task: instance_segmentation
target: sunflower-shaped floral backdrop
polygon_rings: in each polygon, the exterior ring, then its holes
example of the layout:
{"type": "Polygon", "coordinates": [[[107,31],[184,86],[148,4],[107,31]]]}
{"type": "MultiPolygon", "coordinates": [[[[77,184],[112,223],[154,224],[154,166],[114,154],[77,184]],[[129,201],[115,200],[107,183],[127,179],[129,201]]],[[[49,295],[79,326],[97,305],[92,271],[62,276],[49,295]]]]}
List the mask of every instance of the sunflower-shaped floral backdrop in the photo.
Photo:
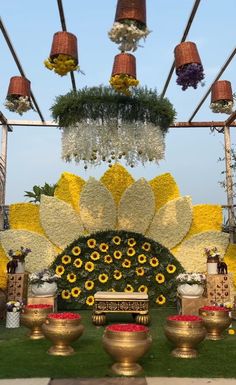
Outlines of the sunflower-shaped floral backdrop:
{"type": "MultiPolygon", "coordinates": [[[[192,205],[190,196],[181,196],[177,185],[171,174],[167,173],[156,177],[150,181],[143,178],[135,181],[130,173],[117,162],[101,177],[100,181],[90,178],[86,181],[78,176],[64,172],[58,182],[54,196],[42,196],[40,204],[26,203],[19,203],[10,205],[10,229],[0,233],[0,287],[6,286],[6,264],[8,260],[7,253],[9,249],[15,249],[21,246],[30,248],[32,252],[26,259],[26,269],[30,272],[38,271],[52,265],[56,268],[58,264],[64,266],[65,272],[62,280],[73,290],[66,276],[70,271],[69,265],[76,269],[72,272],[79,278],[80,272],[84,274],[84,284],[89,280],[94,281],[87,273],[96,274],[85,269],[85,262],[96,263],[97,274],[93,290],[100,289],[102,284],[100,274],[107,274],[105,267],[111,269],[110,265],[115,264],[117,271],[120,263],[133,257],[128,255],[119,261],[110,251],[104,253],[96,246],[95,251],[99,252],[100,262],[92,261],[87,242],[88,238],[95,239],[97,245],[104,243],[114,247],[112,239],[117,231],[126,231],[126,238],[122,232],[122,255],[126,255],[125,249],[129,238],[134,238],[137,243],[135,256],[143,254],[147,257],[147,266],[156,271],[156,267],[150,265],[151,258],[156,257],[160,263],[158,268],[162,274],[169,263],[175,263],[171,254],[176,258],[180,265],[176,262],[177,270],[181,264],[184,270],[191,272],[206,272],[205,248],[217,247],[222,257],[224,256],[230,272],[236,272],[235,253],[235,245],[229,245],[228,234],[221,231],[223,219],[221,206],[212,204],[192,205]],[[82,260],[83,266],[81,271],[77,266],[73,265],[75,256],[72,252],[74,246],[80,247],[82,251],[77,257],[82,260]],[[145,241],[144,237],[148,238],[147,242],[153,242],[153,251],[147,255],[141,252],[141,243],[145,241]],[[58,262],[66,255],[70,256],[72,262],[65,264],[58,262]],[[160,253],[156,251],[158,247],[163,247],[169,250],[170,254],[165,251],[160,253]],[[111,256],[113,261],[109,264],[109,258],[103,259],[107,255],[111,256]],[[97,270],[101,261],[101,270],[97,270]],[[165,255],[168,260],[164,263],[165,255]],[[134,235],[128,234],[133,231],[134,235]]],[[[122,271],[136,273],[136,264],[131,267],[122,267],[122,271]]],[[[106,287],[113,288],[110,271],[109,280],[106,287]]],[[[75,299],[79,291],[73,291],[75,299]]],[[[116,288],[117,281],[115,277],[113,283],[116,288]]],[[[172,273],[173,280],[176,274],[172,273]]],[[[132,287],[132,282],[128,282],[132,287]]],[[[140,288],[135,286],[135,290],[140,288]]]]}

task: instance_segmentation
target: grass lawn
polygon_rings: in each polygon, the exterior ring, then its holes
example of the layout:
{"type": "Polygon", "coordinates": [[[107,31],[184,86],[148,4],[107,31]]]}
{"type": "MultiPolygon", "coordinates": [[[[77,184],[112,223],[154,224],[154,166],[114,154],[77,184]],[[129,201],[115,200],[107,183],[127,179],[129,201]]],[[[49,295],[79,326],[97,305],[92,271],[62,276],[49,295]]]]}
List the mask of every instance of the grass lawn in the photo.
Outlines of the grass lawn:
{"type": "MultiPolygon", "coordinates": [[[[84,334],[72,345],[76,351],[75,355],[68,357],[58,357],[47,355],[47,350],[52,344],[46,340],[30,341],[26,335],[28,330],[23,327],[15,329],[6,329],[4,320],[0,325],[0,378],[46,377],[61,378],[92,377],[100,377],[113,376],[109,369],[112,362],[110,358],[104,351],[101,343],[104,327],[95,327],[91,322],[91,311],[80,311],[85,329],[84,334]]],[[[170,377],[204,377],[211,378],[215,377],[236,378],[236,335],[229,335],[225,332],[225,339],[218,341],[204,341],[198,346],[199,357],[194,359],[185,359],[175,358],[170,355],[172,347],[164,335],[163,328],[167,315],[176,313],[176,309],[151,310],[152,321],[150,328],[153,339],[152,347],[146,355],[140,362],[144,369],[142,376],[155,377],[163,376],[170,377]]],[[[119,315],[108,316],[109,323],[116,322],[133,322],[131,315],[119,315]]],[[[233,327],[236,327],[236,321],[233,321],[233,327]]]]}

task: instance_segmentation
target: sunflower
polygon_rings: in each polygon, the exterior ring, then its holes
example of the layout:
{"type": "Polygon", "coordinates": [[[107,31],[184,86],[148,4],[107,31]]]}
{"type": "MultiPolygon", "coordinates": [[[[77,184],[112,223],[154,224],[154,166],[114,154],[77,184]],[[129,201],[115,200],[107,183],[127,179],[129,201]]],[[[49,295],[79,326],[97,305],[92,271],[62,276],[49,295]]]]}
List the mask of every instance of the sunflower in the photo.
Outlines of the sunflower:
{"type": "Polygon", "coordinates": [[[96,240],[91,238],[87,240],[87,244],[89,248],[95,248],[96,244],[96,240]]]}
{"type": "Polygon", "coordinates": [[[67,276],[67,280],[71,283],[75,282],[77,277],[76,276],[74,273],[69,273],[67,276]]]}
{"type": "Polygon", "coordinates": [[[75,246],[74,248],[73,246],[72,253],[75,257],[76,256],[80,255],[81,251],[81,248],[79,246],[75,246]]]}
{"type": "Polygon", "coordinates": [[[84,284],[86,290],[92,290],[94,286],[94,282],[90,280],[89,280],[85,282],[85,286],[84,284]]]}
{"type": "Polygon", "coordinates": [[[165,281],[165,277],[162,273],[158,273],[155,277],[156,281],[160,284],[164,282],[165,281]]]}
{"type": "Polygon", "coordinates": [[[100,255],[99,252],[95,251],[91,253],[90,258],[95,261],[99,259],[100,259],[100,255]]]}
{"type": "Polygon", "coordinates": [[[131,261],[127,259],[124,259],[123,263],[122,261],[122,267],[126,268],[130,268],[131,266],[131,261]]]}
{"type": "Polygon", "coordinates": [[[138,261],[140,264],[144,264],[146,262],[147,258],[144,254],[140,254],[139,256],[138,254],[138,261]]]}
{"type": "Polygon", "coordinates": [[[64,266],[60,265],[58,265],[55,270],[55,273],[60,276],[62,276],[65,270],[64,266]]]}
{"type": "Polygon", "coordinates": [[[74,287],[73,289],[72,287],[71,294],[74,298],[77,298],[81,293],[81,289],[78,287],[74,287]]]}
{"type": "Polygon", "coordinates": [[[166,301],[166,299],[162,294],[160,295],[156,298],[156,303],[160,305],[163,305],[166,301]]]}
{"type": "Polygon", "coordinates": [[[105,283],[108,281],[108,275],[104,273],[103,273],[99,275],[98,278],[100,282],[104,284],[105,283]]]}
{"type": "Polygon", "coordinates": [[[176,270],[176,266],[172,264],[168,264],[166,268],[167,272],[171,274],[173,274],[176,270]]]}
{"type": "Polygon", "coordinates": [[[134,292],[134,289],[132,285],[128,284],[127,284],[124,290],[126,292],[134,292]]]}
{"type": "Polygon", "coordinates": [[[159,261],[158,258],[154,257],[152,257],[149,262],[152,267],[157,267],[159,265],[159,261]]]}
{"type": "Polygon", "coordinates": [[[142,267],[137,267],[136,270],[136,275],[139,276],[143,276],[145,272],[144,268],[142,267]]]}
{"type": "Polygon", "coordinates": [[[112,263],[113,262],[113,258],[109,255],[105,255],[104,258],[104,262],[108,264],[112,263]]]}
{"type": "Polygon", "coordinates": [[[99,246],[100,251],[105,252],[107,252],[109,248],[108,244],[104,243],[101,243],[99,246]]]}
{"type": "Polygon", "coordinates": [[[73,265],[77,267],[78,268],[80,268],[81,267],[83,263],[81,259],[80,258],[76,258],[73,263],[73,265]]]}
{"type": "Polygon", "coordinates": [[[94,269],[94,263],[92,262],[86,262],[85,265],[85,270],[90,271],[88,272],[92,272],[94,269]]]}
{"type": "Polygon", "coordinates": [[[143,246],[142,244],[142,249],[146,251],[150,251],[151,247],[151,244],[148,242],[144,242],[143,246]]]}
{"type": "Polygon", "coordinates": [[[120,280],[122,278],[122,274],[119,270],[115,270],[113,273],[113,277],[117,280],[120,280]]]}
{"type": "Polygon", "coordinates": [[[131,248],[132,247],[136,245],[136,240],[133,238],[129,238],[128,240],[128,244],[131,248]]]}
{"type": "Polygon", "coordinates": [[[116,252],[115,250],[113,254],[114,258],[119,259],[121,259],[122,255],[122,252],[118,250],[116,250],[116,252]]]}
{"type": "Polygon", "coordinates": [[[86,304],[89,306],[92,306],[94,303],[94,296],[90,295],[91,296],[88,296],[86,300],[86,304]]]}
{"type": "Polygon", "coordinates": [[[136,252],[134,248],[133,247],[129,247],[127,251],[127,255],[130,256],[136,255],[135,254],[136,252]]]}
{"type": "Polygon", "coordinates": [[[142,286],[139,286],[138,291],[142,293],[147,293],[148,291],[148,287],[144,285],[140,285],[142,286]]]}
{"type": "Polygon", "coordinates": [[[112,242],[117,245],[120,245],[121,241],[121,238],[118,236],[116,236],[112,238],[112,242]]]}
{"type": "Polygon", "coordinates": [[[64,255],[62,258],[62,263],[65,264],[69,264],[71,261],[71,257],[67,255],[64,255]]]}
{"type": "Polygon", "coordinates": [[[69,299],[71,296],[71,294],[69,290],[63,290],[61,294],[62,299],[69,299]]]}

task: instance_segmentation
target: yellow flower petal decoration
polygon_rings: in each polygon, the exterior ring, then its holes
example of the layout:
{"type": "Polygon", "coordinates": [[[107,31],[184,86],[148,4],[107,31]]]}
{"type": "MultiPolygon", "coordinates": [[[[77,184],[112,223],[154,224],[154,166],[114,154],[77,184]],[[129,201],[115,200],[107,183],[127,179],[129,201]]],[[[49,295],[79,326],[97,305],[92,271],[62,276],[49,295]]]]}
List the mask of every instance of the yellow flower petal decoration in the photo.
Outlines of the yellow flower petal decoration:
{"type": "Polygon", "coordinates": [[[65,265],[70,263],[71,261],[71,257],[67,255],[64,255],[62,258],[62,263],[65,264],[65,265]]]}
{"type": "Polygon", "coordinates": [[[79,287],[75,287],[71,289],[71,293],[72,297],[76,298],[79,297],[80,293],[81,295],[81,289],[79,287]]]}
{"type": "Polygon", "coordinates": [[[72,248],[72,254],[75,256],[77,256],[81,254],[81,248],[78,246],[76,246],[72,248]]]}
{"type": "Polygon", "coordinates": [[[144,293],[148,293],[148,289],[146,285],[141,285],[140,287],[139,285],[138,292],[144,293]]]}
{"type": "Polygon", "coordinates": [[[144,242],[143,246],[142,244],[142,249],[146,251],[150,251],[151,247],[151,244],[148,242],[144,242]]]}
{"type": "Polygon", "coordinates": [[[58,265],[56,268],[55,273],[60,276],[62,276],[65,270],[64,266],[62,265],[58,265]]]}
{"type": "Polygon", "coordinates": [[[155,202],[156,210],[158,210],[168,202],[179,197],[180,196],[179,189],[174,179],[170,173],[166,173],[156,177],[150,181],[149,182],[153,190],[155,197],[155,202]]]}
{"type": "Polygon", "coordinates": [[[96,240],[94,239],[88,239],[87,242],[88,247],[93,249],[94,247],[95,249],[96,244],[96,240]]]}
{"type": "Polygon", "coordinates": [[[115,163],[112,167],[108,169],[101,178],[100,180],[106,187],[111,193],[113,197],[116,204],[117,206],[124,192],[128,187],[134,183],[134,180],[130,173],[120,164],[119,163],[115,163]]]}
{"type": "Polygon", "coordinates": [[[158,258],[154,257],[152,257],[149,262],[152,267],[157,267],[159,265],[159,261],[158,258]]]}
{"type": "Polygon", "coordinates": [[[79,200],[81,191],[85,183],[85,181],[81,178],[80,177],[70,173],[66,172],[62,173],[60,178],[57,184],[54,194],[55,197],[64,201],[72,206],[75,210],[79,211],[79,200]]]}
{"type": "Polygon", "coordinates": [[[122,273],[120,271],[116,270],[115,270],[113,274],[113,276],[116,280],[120,280],[122,277],[122,273]]]}
{"type": "Polygon", "coordinates": [[[98,279],[101,283],[106,283],[107,282],[109,277],[108,276],[107,274],[103,273],[101,274],[99,274],[98,279]]]}
{"type": "Polygon", "coordinates": [[[120,245],[121,241],[121,238],[118,236],[116,236],[112,238],[112,242],[117,245],[120,245]]]}
{"type": "Polygon", "coordinates": [[[115,259],[121,259],[122,255],[122,252],[118,250],[114,251],[113,255],[115,259]]]}
{"type": "Polygon", "coordinates": [[[108,264],[112,263],[113,262],[113,258],[109,255],[105,255],[104,258],[104,262],[108,264]]]}
{"type": "Polygon", "coordinates": [[[90,280],[89,280],[85,282],[85,289],[88,290],[92,290],[94,286],[94,282],[90,280]]]}
{"type": "Polygon", "coordinates": [[[182,197],[173,200],[169,202],[158,211],[155,216],[148,231],[147,230],[146,236],[153,239],[168,248],[172,248],[178,244],[182,240],[189,230],[192,220],[192,212],[191,201],[190,197],[182,197]]]}
{"type": "Polygon", "coordinates": [[[220,256],[224,257],[227,247],[229,243],[229,234],[221,232],[207,231],[209,232],[205,232],[197,234],[183,242],[176,252],[175,256],[182,265],[185,270],[189,272],[206,272],[206,258],[204,252],[204,248],[211,248],[215,247],[218,249],[220,256]]]}
{"type": "Polygon", "coordinates": [[[218,205],[202,204],[200,205],[193,206],[193,218],[191,226],[184,240],[185,240],[191,237],[196,234],[206,231],[221,231],[222,227],[223,219],[223,215],[221,206],[218,205]]]}
{"type": "Polygon", "coordinates": [[[90,295],[92,296],[88,296],[86,300],[86,304],[89,306],[93,306],[94,302],[94,296],[90,295]]]}
{"type": "Polygon", "coordinates": [[[149,226],[155,212],[155,203],[153,191],[147,181],[143,177],[128,188],[127,188],[122,197],[118,209],[118,229],[120,229],[128,231],[132,231],[144,234],[149,226]]]}
{"type": "Polygon", "coordinates": [[[128,284],[127,284],[124,290],[124,292],[134,292],[134,289],[132,285],[128,284]]]}
{"type": "Polygon", "coordinates": [[[157,304],[162,305],[166,302],[166,298],[161,294],[161,295],[157,297],[156,302],[157,304]]]}
{"type": "Polygon", "coordinates": [[[71,296],[71,294],[69,290],[63,290],[61,294],[62,299],[66,299],[65,300],[70,298],[71,296]]]}
{"type": "Polygon", "coordinates": [[[136,270],[136,275],[139,276],[143,276],[145,272],[144,268],[142,267],[137,267],[136,270]]]}
{"type": "Polygon", "coordinates": [[[134,256],[136,252],[134,248],[133,247],[129,247],[127,250],[127,255],[130,256],[134,256]]]}
{"type": "Polygon", "coordinates": [[[5,290],[7,286],[7,270],[6,266],[9,261],[9,257],[6,254],[0,243],[0,288],[5,290]]]}
{"type": "Polygon", "coordinates": [[[127,243],[128,243],[129,246],[132,247],[136,245],[136,240],[133,238],[129,238],[127,243]]]}
{"type": "Polygon", "coordinates": [[[140,264],[144,264],[147,260],[147,258],[144,254],[140,254],[139,256],[138,254],[138,261],[140,264]]]}
{"type": "Polygon", "coordinates": [[[75,282],[77,277],[76,276],[74,273],[69,273],[67,276],[67,280],[71,283],[75,282]]]}
{"type": "Polygon", "coordinates": [[[233,329],[228,329],[228,334],[230,335],[234,335],[235,334],[235,330],[233,329]]]}
{"type": "Polygon", "coordinates": [[[77,267],[78,268],[80,268],[81,267],[83,263],[81,259],[80,258],[76,258],[73,263],[73,265],[77,267]]]}
{"type": "Polygon", "coordinates": [[[126,268],[130,268],[131,266],[131,261],[127,259],[124,259],[123,263],[122,261],[122,267],[126,268]]]}
{"type": "Polygon", "coordinates": [[[22,230],[29,230],[35,232],[39,234],[45,235],[44,231],[41,225],[39,217],[39,205],[34,204],[30,203],[20,203],[16,204],[13,204],[9,206],[9,220],[10,228],[13,230],[21,229],[22,230]]]}
{"type": "Polygon", "coordinates": [[[168,264],[166,268],[166,270],[169,274],[173,274],[176,270],[176,266],[172,264],[168,264]]]}
{"type": "Polygon", "coordinates": [[[115,228],[116,224],[116,208],[114,200],[109,190],[101,183],[97,181],[93,178],[89,178],[89,179],[82,190],[80,198],[80,213],[83,223],[87,230],[91,232],[103,230],[111,229],[115,228]]]}
{"type": "Polygon", "coordinates": [[[230,273],[233,273],[233,282],[235,287],[236,285],[236,244],[232,244],[230,243],[227,248],[226,253],[224,257],[224,262],[228,265],[228,269],[230,273]]]}
{"type": "Polygon", "coordinates": [[[58,253],[58,250],[43,236],[36,233],[24,230],[8,230],[0,232],[0,242],[6,254],[7,254],[8,250],[13,249],[13,250],[18,249],[22,246],[26,248],[30,248],[32,251],[28,255],[25,260],[25,267],[26,271],[31,272],[39,271],[50,266],[58,253]]]}
{"type": "Polygon", "coordinates": [[[85,265],[85,270],[89,271],[90,272],[94,270],[94,266],[95,267],[93,262],[86,262],[85,265]]]}
{"type": "Polygon", "coordinates": [[[61,248],[65,248],[69,244],[75,239],[84,234],[84,228],[82,224],[80,216],[70,205],[59,199],[49,196],[43,195],[41,196],[40,213],[40,219],[45,232],[50,241],[61,248]]]}
{"type": "Polygon", "coordinates": [[[99,245],[99,249],[103,252],[107,252],[109,248],[108,244],[104,243],[102,243],[99,245]]]}
{"type": "Polygon", "coordinates": [[[161,283],[165,282],[165,277],[162,273],[158,273],[155,278],[157,282],[157,283],[161,284],[161,283]]]}
{"type": "Polygon", "coordinates": [[[99,252],[95,251],[91,253],[90,258],[95,261],[99,259],[100,259],[100,255],[99,252]]]}

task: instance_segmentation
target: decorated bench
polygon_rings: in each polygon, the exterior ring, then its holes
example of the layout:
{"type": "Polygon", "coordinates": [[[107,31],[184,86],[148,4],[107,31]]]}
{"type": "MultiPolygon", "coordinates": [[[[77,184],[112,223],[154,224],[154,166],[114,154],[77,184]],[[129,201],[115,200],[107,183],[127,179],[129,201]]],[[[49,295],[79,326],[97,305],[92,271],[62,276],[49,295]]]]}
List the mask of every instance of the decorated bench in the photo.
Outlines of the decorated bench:
{"type": "Polygon", "coordinates": [[[102,291],[95,293],[94,298],[95,299],[93,312],[92,317],[92,322],[96,325],[104,325],[106,322],[106,313],[131,313],[135,318],[135,322],[146,325],[150,322],[149,311],[149,304],[148,295],[143,293],[135,292],[131,293],[121,292],[100,292],[102,291]]]}

